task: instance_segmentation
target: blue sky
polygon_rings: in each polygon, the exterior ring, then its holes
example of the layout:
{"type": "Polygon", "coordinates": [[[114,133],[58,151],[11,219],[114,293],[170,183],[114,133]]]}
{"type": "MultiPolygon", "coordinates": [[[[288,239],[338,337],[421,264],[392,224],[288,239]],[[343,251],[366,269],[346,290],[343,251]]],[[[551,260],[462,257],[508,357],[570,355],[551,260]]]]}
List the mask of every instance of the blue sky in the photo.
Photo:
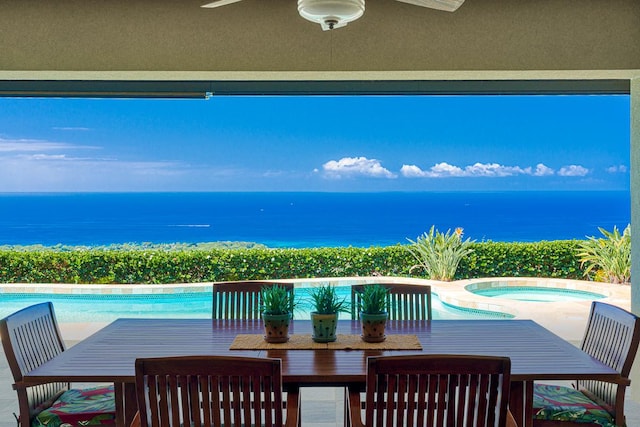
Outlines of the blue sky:
{"type": "Polygon", "coordinates": [[[179,191],[496,191],[523,190],[629,190],[629,96],[456,96],[302,97],[213,97],[208,100],[83,99],[0,99],[0,192],[179,191]]]}

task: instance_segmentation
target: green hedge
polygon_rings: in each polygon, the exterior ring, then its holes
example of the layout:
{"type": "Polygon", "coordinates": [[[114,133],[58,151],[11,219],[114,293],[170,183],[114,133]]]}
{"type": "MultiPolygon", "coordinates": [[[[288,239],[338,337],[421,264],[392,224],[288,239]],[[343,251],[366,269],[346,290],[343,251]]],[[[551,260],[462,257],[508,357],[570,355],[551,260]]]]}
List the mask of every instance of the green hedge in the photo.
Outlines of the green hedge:
{"type": "Polygon", "coordinates": [[[576,255],[578,246],[578,240],[568,241],[546,241],[530,243],[511,243],[497,242],[475,243],[473,247],[474,253],[469,257],[463,260],[459,266],[455,278],[496,277],[541,277],[579,279],[584,279],[584,273],[580,266],[580,261],[576,255]]]}
{"type": "MultiPolygon", "coordinates": [[[[114,250],[108,249],[81,249],[66,251],[52,249],[24,250],[0,249],[0,282],[7,283],[190,283],[247,279],[267,279],[382,275],[409,276],[409,269],[415,262],[402,244],[388,247],[350,248],[271,249],[264,248],[191,250],[141,249],[114,250]]],[[[533,243],[482,242],[473,244],[474,253],[459,265],[456,278],[512,276],[529,276],[571,278],[583,278],[575,253],[578,241],[545,241],[533,243]]],[[[421,271],[414,271],[412,276],[420,277],[421,271]]]]}

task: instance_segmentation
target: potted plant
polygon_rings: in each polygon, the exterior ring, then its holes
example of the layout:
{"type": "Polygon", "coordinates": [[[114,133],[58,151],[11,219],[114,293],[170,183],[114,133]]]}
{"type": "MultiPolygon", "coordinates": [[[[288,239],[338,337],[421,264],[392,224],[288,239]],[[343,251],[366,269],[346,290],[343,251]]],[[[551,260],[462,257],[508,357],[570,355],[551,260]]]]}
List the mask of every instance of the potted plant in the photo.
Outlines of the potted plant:
{"type": "Polygon", "coordinates": [[[295,305],[294,294],[281,285],[273,285],[262,288],[261,293],[262,303],[261,308],[265,331],[265,341],[273,343],[281,343],[289,341],[289,326],[295,305]]]}
{"type": "Polygon", "coordinates": [[[311,303],[313,310],[310,315],[312,320],[313,330],[312,339],[316,342],[332,342],[336,340],[336,333],[338,313],[343,312],[349,312],[349,307],[346,298],[340,298],[336,292],[335,286],[329,285],[323,285],[316,288],[310,289],[311,303]]]}
{"type": "Polygon", "coordinates": [[[362,339],[366,342],[381,342],[385,340],[385,328],[388,317],[388,299],[389,289],[379,284],[365,285],[359,293],[359,307],[362,330],[362,339]]]}

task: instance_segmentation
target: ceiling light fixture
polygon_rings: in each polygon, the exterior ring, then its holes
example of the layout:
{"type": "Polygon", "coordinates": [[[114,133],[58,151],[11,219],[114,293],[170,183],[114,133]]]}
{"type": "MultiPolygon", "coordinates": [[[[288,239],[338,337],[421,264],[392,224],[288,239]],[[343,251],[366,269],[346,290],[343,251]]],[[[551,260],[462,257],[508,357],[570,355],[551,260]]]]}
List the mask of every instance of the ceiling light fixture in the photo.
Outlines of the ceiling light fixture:
{"type": "MultiPolygon", "coordinates": [[[[354,21],[362,16],[365,10],[365,0],[298,0],[298,10],[300,15],[305,19],[312,22],[320,24],[323,30],[330,30],[346,26],[350,22],[354,21]]],[[[396,0],[401,2],[411,4],[416,6],[452,12],[458,9],[465,0],[396,0]]],[[[200,6],[204,8],[215,8],[228,5],[242,1],[243,0],[216,0],[200,6]]]]}
{"type": "Polygon", "coordinates": [[[359,18],[364,14],[365,8],[365,4],[364,0],[298,0],[298,9],[299,13],[303,18],[315,23],[319,23],[324,31],[346,26],[349,23],[359,18]]]}

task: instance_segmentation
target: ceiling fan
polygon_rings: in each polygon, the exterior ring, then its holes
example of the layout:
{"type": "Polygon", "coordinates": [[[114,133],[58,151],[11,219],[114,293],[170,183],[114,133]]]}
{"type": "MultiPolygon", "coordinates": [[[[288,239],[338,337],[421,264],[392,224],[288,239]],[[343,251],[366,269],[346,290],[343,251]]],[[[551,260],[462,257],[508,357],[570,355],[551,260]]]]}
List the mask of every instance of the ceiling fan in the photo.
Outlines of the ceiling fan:
{"type": "MultiPolygon", "coordinates": [[[[346,26],[349,23],[359,18],[363,15],[365,8],[365,0],[298,0],[298,10],[300,15],[304,18],[312,22],[320,24],[325,31],[346,26]]],[[[396,0],[401,2],[419,6],[452,12],[458,9],[465,0],[396,0]]],[[[238,2],[243,0],[217,0],[200,6],[204,8],[213,8],[227,5],[238,2]]]]}

